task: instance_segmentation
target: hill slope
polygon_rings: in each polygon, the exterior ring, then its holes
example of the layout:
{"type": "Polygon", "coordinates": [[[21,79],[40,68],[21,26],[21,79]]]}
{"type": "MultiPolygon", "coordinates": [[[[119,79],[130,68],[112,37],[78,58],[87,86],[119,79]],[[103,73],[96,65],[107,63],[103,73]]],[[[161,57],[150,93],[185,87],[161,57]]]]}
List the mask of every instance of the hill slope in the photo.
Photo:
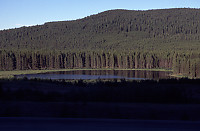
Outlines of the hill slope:
{"type": "MultiPolygon", "coordinates": [[[[25,49],[55,49],[61,50],[82,49],[120,49],[121,47],[130,49],[130,47],[134,49],[137,48],[149,48],[153,46],[161,48],[167,44],[173,42],[178,42],[187,40],[192,41],[200,41],[200,9],[166,9],[164,10],[134,11],[124,10],[112,10],[103,12],[99,14],[90,16],[85,18],[73,21],[54,22],[46,23],[42,25],[30,27],[26,27],[10,30],[0,31],[0,47],[4,49],[16,48],[20,50],[25,49]]],[[[188,45],[184,43],[186,47],[188,45]]]]}
{"type": "Polygon", "coordinates": [[[45,23],[46,24],[30,27],[24,27],[16,29],[0,31],[0,48],[2,49],[1,58],[1,69],[7,70],[18,69],[54,68],[72,68],[76,67],[81,68],[85,67],[90,68],[100,68],[104,67],[109,68],[173,68],[176,73],[180,73],[189,74],[195,77],[198,76],[200,53],[200,9],[190,9],[185,8],[181,9],[171,9],[155,10],[141,11],[119,10],[112,10],[103,12],[96,15],[89,16],[85,18],[72,21],[55,22],[45,23]],[[3,62],[6,58],[7,61],[13,61],[7,63],[3,62]],[[182,67],[183,64],[188,67],[182,67]],[[143,61],[140,63],[137,61],[143,61]],[[57,66],[56,63],[60,63],[57,66]],[[42,64],[43,62],[47,64],[42,64]]]}

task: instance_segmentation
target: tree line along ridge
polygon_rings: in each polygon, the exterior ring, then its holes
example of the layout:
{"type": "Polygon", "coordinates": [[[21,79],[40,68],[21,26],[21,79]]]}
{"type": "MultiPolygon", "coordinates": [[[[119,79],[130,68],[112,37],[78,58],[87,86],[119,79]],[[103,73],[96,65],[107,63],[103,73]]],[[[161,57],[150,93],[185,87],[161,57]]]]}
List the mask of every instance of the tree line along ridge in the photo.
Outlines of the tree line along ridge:
{"type": "Polygon", "coordinates": [[[125,10],[111,10],[107,11],[80,19],[71,21],[51,22],[36,26],[5,30],[0,31],[0,70],[14,70],[37,69],[49,69],[72,68],[145,68],[150,69],[154,68],[173,69],[173,72],[177,74],[183,74],[192,77],[200,77],[200,9],[180,8],[175,9],[167,9],[143,11],[125,10]]]}

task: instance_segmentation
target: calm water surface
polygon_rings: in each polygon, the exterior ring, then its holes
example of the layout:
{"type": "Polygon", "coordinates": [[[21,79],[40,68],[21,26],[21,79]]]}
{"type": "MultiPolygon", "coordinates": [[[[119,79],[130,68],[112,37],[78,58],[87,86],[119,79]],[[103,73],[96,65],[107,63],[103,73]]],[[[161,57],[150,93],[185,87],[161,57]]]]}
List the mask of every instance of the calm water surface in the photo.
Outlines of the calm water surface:
{"type": "Polygon", "coordinates": [[[170,78],[169,75],[171,72],[158,71],[154,71],[136,70],[77,70],[73,71],[65,71],[53,72],[37,74],[33,74],[21,75],[16,76],[16,78],[21,78],[26,77],[29,79],[33,78],[48,79],[70,79],[68,80],[77,79],[134,79],[138,80],[147,79],[165,79],[170,78]]]}

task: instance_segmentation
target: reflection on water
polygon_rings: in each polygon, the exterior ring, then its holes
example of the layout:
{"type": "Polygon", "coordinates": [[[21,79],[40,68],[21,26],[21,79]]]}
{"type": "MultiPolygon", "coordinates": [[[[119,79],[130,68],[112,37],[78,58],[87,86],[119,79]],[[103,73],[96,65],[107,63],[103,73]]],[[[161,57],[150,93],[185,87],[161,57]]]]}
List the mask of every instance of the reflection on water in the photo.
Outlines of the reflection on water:
{"type": "Polygon", "coordinates": [[[26,77],[29,79],[33,78],[48,79],[163,79],[170,78],[169,75],[172,72],[156,71],[138,70],[77,70],[73,71],[64,71],[45,73],[41,74],[37,74],[19,75],[15,77],[19,78],[26,77]]]}

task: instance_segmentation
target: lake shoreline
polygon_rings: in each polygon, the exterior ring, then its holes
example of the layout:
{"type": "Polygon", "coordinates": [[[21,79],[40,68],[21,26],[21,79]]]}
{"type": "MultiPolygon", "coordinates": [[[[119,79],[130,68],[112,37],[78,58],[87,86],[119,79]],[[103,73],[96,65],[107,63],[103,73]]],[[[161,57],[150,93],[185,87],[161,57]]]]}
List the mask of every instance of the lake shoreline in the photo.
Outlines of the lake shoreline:
{"type": "Polygon", "coordinates": [[[140,71],[162,71],[167,72],[171,72],[174,70],[166,69],[116,69],[118,68],[114,69],[108,68],[90,69],[86,69],[82,68],[84,69],[63,69],[47,70],[21,70],[5,71],[0,71],[0,78],[7,78],[9,79],[14,78],[15,75],[21,75],[32,74],[47,73],[53,72],[64,71],[71,71],[86,70],[92,70],[90,71],[95,70],[125,70],[140,71]]]}

